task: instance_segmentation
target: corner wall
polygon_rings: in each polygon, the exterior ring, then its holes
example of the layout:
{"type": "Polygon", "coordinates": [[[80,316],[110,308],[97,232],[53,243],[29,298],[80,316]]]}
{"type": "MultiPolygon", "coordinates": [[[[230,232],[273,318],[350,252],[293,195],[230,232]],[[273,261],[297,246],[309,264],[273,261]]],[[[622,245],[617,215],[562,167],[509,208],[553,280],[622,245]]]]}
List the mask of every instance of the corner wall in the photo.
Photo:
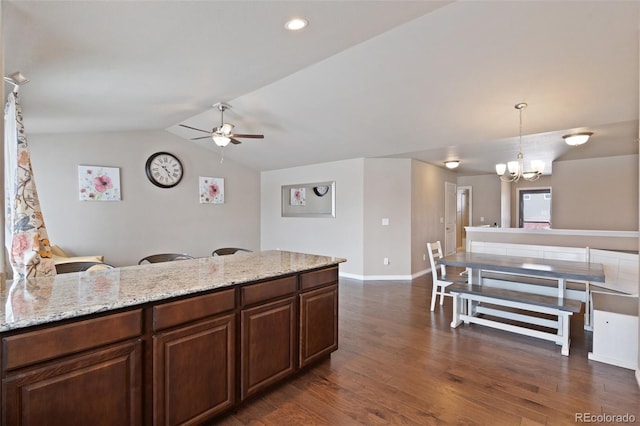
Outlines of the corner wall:
{"type": "Polygon", "coordinates": [[[261,200],[260,209],[261,231],[261,250],[279,249],[346,258],[347,262],[340,265],[340,274],[361,277],[364,273],[363,242],[363,217],[364,159],[355,159],[293,168],[261,172],[261,200]],[[323,181],[336,181],[336,218],[281,217],[281,185],[302,184],[323,181]]]}
{"type": "Polygon", "coordinates": [[[501,182],[497,175],[491,174],[492,175],[461,176],[457,178],[457,182],[458,186],[468,186],[472,187],[473,200],[472,213],[473,213],[472,222],[474,226],[501,224],[501,182]],[[480,220],[484,217],[484,221],[480,220]]]}
{"type": "MultiPolygon", "coordinates": [[[[414,277],[429,272],[430,266],[426,251],[426,243],[440,240],[444,245],[445,231],[444,219],[445,211],[445,182],[451,182],[456,183],[456,174],[446,169],[422,162],[413,160],[411,164],[411,227],[409,231],[411,236],[411,272],[414,277]]],[[[475,211],[475,195],[473,208],[475,211]]]]}

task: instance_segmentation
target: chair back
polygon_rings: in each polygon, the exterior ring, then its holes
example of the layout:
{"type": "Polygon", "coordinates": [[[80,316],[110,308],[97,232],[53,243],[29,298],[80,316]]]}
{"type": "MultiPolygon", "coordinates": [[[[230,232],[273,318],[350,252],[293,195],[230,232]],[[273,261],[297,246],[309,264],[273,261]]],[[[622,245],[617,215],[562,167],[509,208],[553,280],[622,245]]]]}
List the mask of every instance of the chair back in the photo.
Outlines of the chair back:
{"type": "Polygon", "coordinates": [[[253,252],[250,250],[241,248],[225,247],[223,248],[219,248],[215,250],[212,252],[212,256],[216,256],[231,255],[236,253],[237,252],[253,252]]]}
{"type": "Polygon", "coordinates": [[[158,263],[171,261],[182,260],[193,259],[194,257],[187,254],[175,253],[164,253],[160,254],[156,254],[147,256],[141,259],[138,263],[139,265],[149,263],[158,263]]]}
{"type": "Polygon", "coordinates": [[[445,265],[438,265],[437,263],[443,256],[440,240],[432,243],[427,243],[427,250],[429,257],[434,282],[438,280],[442,280],[446,275],[446,269],[445,265]],[[438,269],[440,269],[440,275],[438,278],[438,269]]]}
{"type": "Polygon", "coordinates": [[[111,269],[115,266],[106,263],[94,261],[79,261],[77,262],[72,262],[60,263],[55,265],[56,269],[56,273],[60,274],[64,273],[68,273],[86,271],[90,270],[111,269]]]}

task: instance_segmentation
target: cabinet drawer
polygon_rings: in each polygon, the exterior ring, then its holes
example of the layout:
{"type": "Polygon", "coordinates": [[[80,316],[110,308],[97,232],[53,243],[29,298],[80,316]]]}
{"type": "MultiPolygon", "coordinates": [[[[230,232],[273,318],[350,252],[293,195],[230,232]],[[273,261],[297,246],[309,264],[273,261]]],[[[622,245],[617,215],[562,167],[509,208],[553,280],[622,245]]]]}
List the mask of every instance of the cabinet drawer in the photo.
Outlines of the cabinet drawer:
{"type": "Polygon", "coordinates": [[[243,306],[265,301],[294,293],[297,289],[297,281],[296,276],[291,276],[289,277],[283,278],[246,286],[241,289],[242,304],[243,306]]]}
{"type": "Polygon", "coordinates": [[[205,295],[154,306],[153,311],[153,326],[155,331],[211,316],[234,309],[235,305],[235,289],[229,289],[222,291],[205,295]]]}
{"type": "Polygon", "coordinates": [[[90,319],[2,338],[3,350],[3,369],[8,370],[90,349],[137,336],[142,335],[141,309],[90,319]]]}
{"type": "Polygon", "coordinates": [[[300,289],[304,291],[312,288],[336,282],[338,281],[338,267],[332,267],[330,268],[324,269],[316,271],[304,273],[300,275],[300,289]]]}

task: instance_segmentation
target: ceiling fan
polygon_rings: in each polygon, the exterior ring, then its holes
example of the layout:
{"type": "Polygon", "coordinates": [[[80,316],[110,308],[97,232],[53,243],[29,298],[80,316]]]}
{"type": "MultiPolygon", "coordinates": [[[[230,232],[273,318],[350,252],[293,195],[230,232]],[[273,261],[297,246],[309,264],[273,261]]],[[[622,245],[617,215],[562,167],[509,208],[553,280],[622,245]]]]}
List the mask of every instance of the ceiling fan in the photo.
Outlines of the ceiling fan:
{"type": "Polygon", "coordinates": [[[246,138],[263,139],[265,135],[259,134],[242,134],[232,133],[234,125],[228,123],[224,123],[224,111],[231,108],[229,105],[222,103],[217,103],[212,106],[219,110],[221,115],[220,125],[218,127],[214,127],[211,131],[208,131],[181,124],[179,126],[206,133],[209,135],[190,139],[191,140],[198,140],[212,138],[215,144],[221,147],[226,147],[229,143],[238,144],[242,143],[236,138],[246,138]]]}

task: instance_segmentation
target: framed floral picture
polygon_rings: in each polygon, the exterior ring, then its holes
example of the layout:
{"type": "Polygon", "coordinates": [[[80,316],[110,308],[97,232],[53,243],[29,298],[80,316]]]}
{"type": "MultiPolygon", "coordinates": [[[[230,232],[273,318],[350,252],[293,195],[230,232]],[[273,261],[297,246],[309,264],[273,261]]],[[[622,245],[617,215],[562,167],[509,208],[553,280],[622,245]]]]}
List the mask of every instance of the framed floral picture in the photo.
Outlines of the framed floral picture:
{"type": "Polygon", "coordinates": [[[290,205],[295,206],[302,206],[306,205],[306,188],[302,187],[298,187],[296,188],[291,188],[290,193],[290,205]]]}
{"type": "Polygon", "coordinates": [[[202,175],[199,179],[199,197],[200,203],[207,203],[220,204],[224,203],[224,178],[202,177],[202,175]]]}
{"type": "Polygon", "coordinates": [[[82,201],[117,201],[121,200],[119,168],[114,167],[94,166],[88,166],[80,165],[78,168],[79,192],[79,199],[82,201]]]}

